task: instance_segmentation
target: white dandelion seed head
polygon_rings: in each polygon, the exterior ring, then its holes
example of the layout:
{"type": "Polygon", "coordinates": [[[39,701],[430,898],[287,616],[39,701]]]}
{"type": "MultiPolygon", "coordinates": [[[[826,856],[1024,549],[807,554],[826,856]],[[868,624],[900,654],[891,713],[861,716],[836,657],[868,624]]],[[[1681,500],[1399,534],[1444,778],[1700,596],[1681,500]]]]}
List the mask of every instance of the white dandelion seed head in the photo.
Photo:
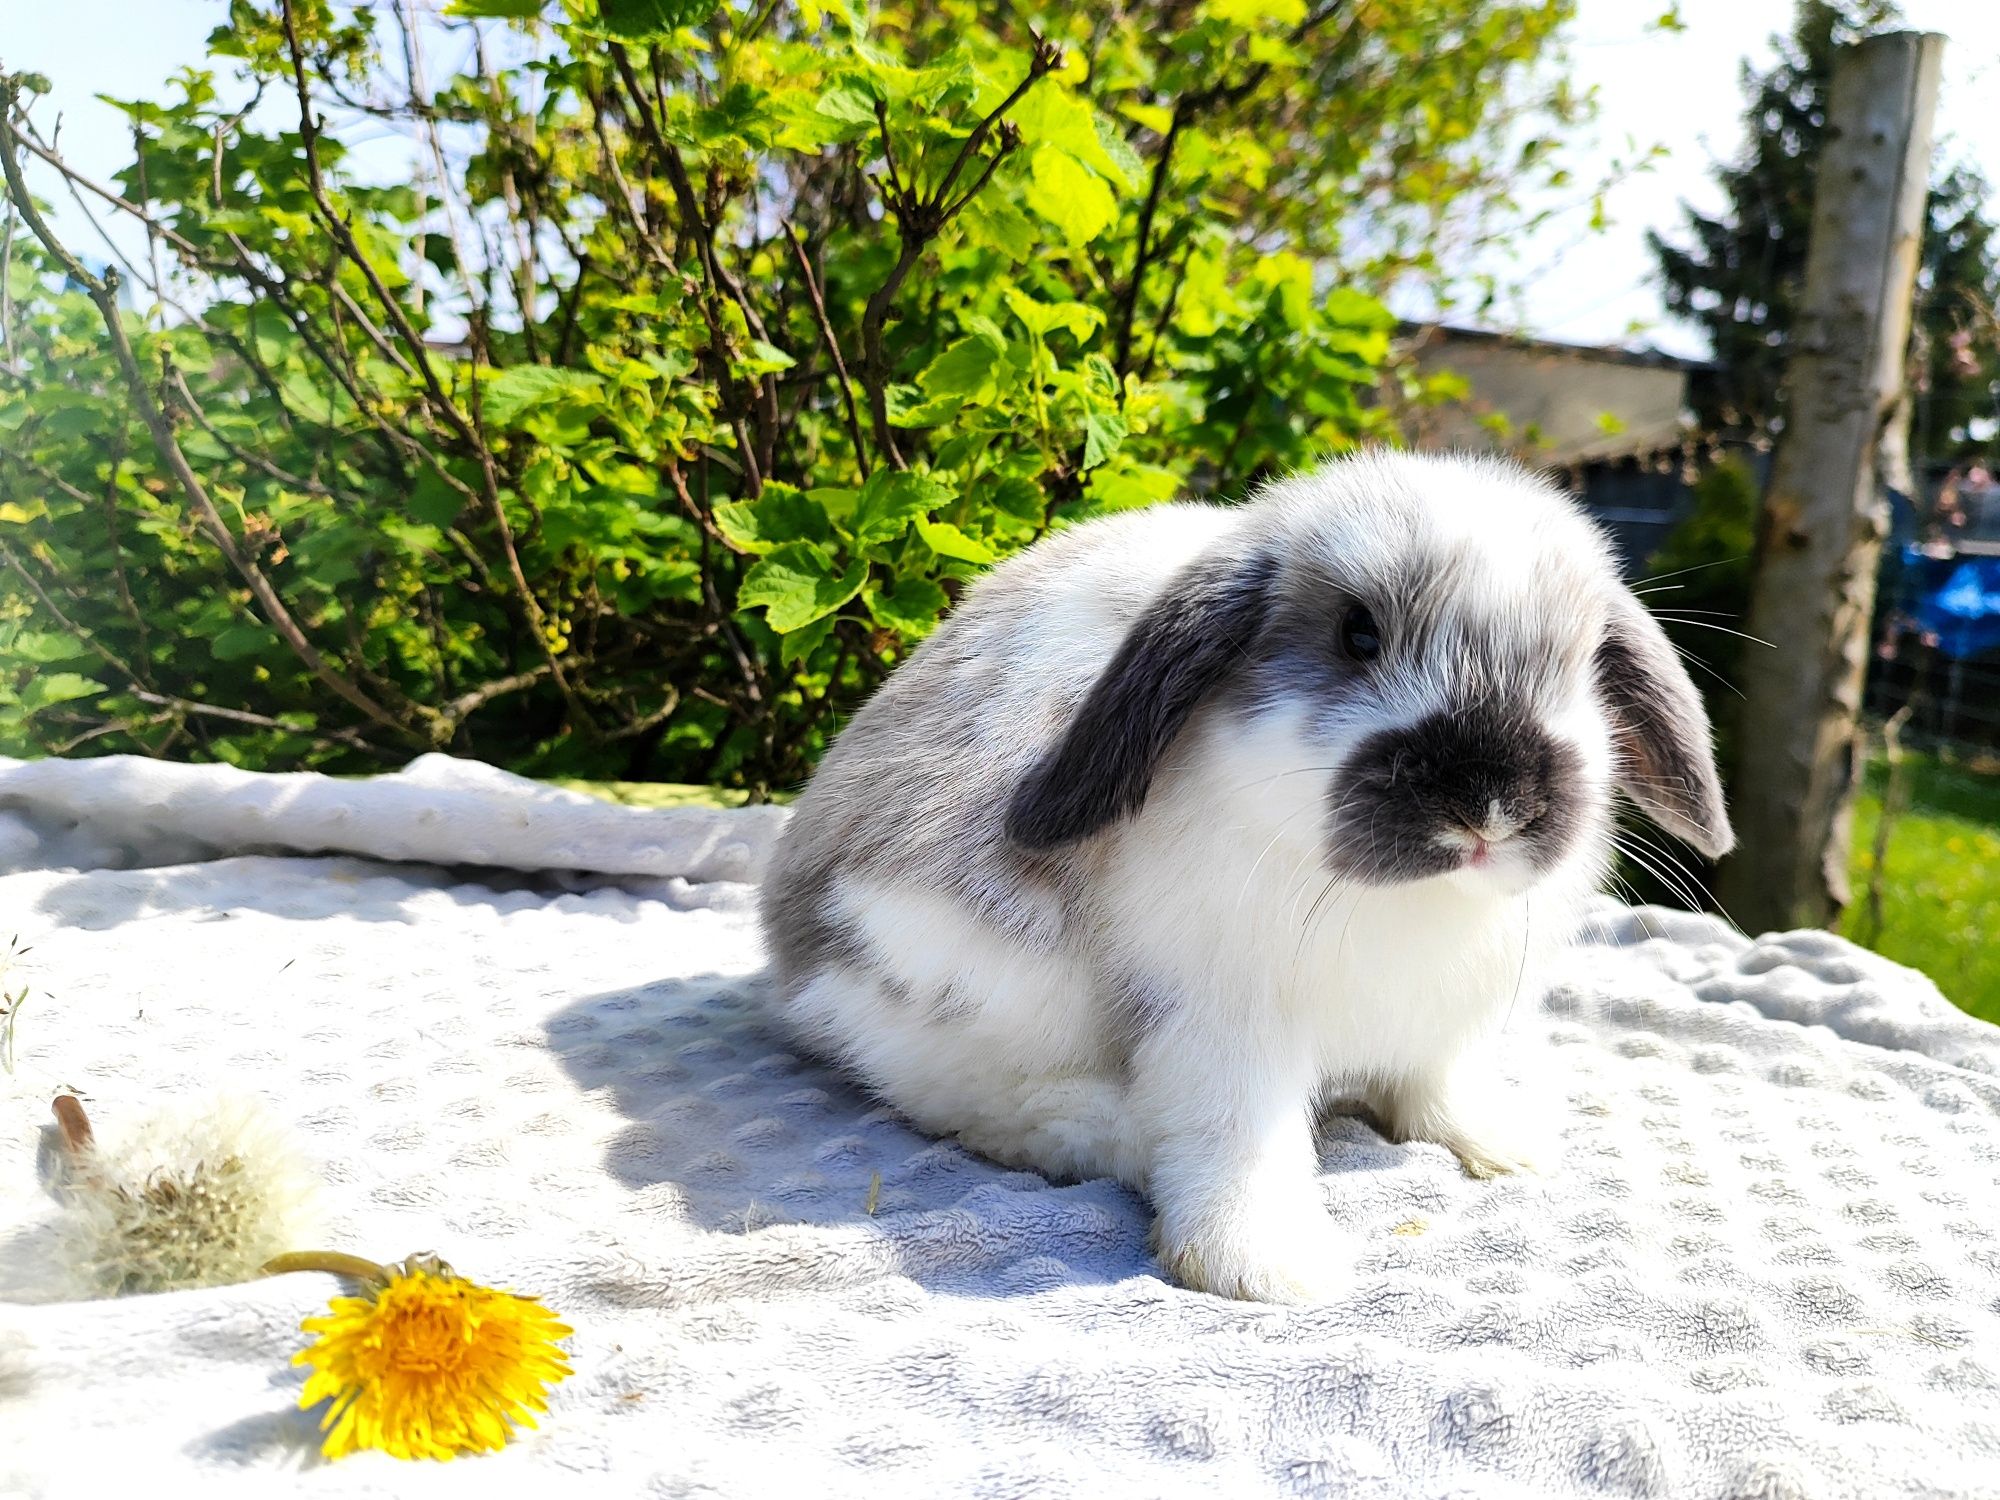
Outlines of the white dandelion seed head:
{"type": "Polygon", "coordinates": [[[95,1144],[73,1161],[59,1190],[62,1206],[53,1245],[59,1275],[72,1297],[93,1298],[232,1284],[253,1279],[267,1260],[310,1241],[318,1225],[317,1178],[288,1133],[256,1102],[229,1097],[195,1108],[171,1108],[128,1129],[98,1132],[95,1144]]]}

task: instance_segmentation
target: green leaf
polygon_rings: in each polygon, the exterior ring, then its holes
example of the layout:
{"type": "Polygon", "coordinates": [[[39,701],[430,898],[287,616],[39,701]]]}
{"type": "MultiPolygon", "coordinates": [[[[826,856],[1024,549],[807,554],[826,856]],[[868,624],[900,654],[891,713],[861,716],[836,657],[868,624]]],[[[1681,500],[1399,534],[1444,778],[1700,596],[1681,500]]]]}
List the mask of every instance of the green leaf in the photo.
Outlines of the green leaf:
{"type": "Polygon", "coordinates": [[[1096,115],[1089,102],[1049,78],[1032,88],[1008,115],[1027,144],[1036,148],[1037,157],[1043,148],[1066,154],[1127,189],[1137,186],[1140,174],[1127,172],[1131,159],[1124,153],[1112,154],[1103,143],[1096,115]]]}
{"type": "Polygon", "coordinates": [[[1386,331],[1395,328],[1396,316],[1381,301],[1364,293],[1348,288],[1335,288],[1326,298],[1323,310],[1328,321],[1338,326],[1386,331]]]}
{"type": "Polygon", "coordinates": [[[1117,217],[1117,200],[1105,182],[1082,165],[1068,152],[1052,147],[1040,147],[1033,154],[1031,171],[1032,181],[1025,197],[1030,207],[1061,230],[1071,246],[1083,245],[1099,236],[1117,217]]]}
{"type": "Polygon", "coordinates": [[[1040,486],[1029,480],[1017,477],[1009,477],[995,485],[988,502],[996,509],[1017,519],[1035,523],[1043,522],[1048,506],[1048,496],[1040,486]]]}
{"type": "Polygon", "coordinates": [[[919,517],[916,521],[917,529],[932,551],[942,557],[982,564],[990,563],[996,560],[995,554],[980,540],[969,535],[955,525],[919,517]]]}
{"type": "Polygon", "coordinates": [[[407,511],[414,519],[439,528],[448,527],[458,516],[465,503],[463,497],[443,483],[429,469],[418,472],[407,502],[407,511]]]}
{"type": "Polygon", "coordinates": [[[860,545],[892,540],[902,535],[911,521],[953,498],[953,492],[948,486],[928,476],[902,471],[878,470],[864,483],[848,529],[860,545]]]}
{"type": "Polygon", "coordinates": [[[94,696],[107,690],[104,684],[75,672],[55,672],[38,674],[19,690],[18,699],[23,708],[31,713],[56,704],[94,696]]]}
{"type": "Polygon", "coordinates": [[[717,8],[718,0],[598,0],[596,23],[580,28],[621,41],[632,42],[650,42],[668,39],[678,30],[705,21],[717,8]]]}
{"type": "Polygon", "coordinates": [[[958,397],[961,403],[989,399],[993,393],[995,370],[1005,353],[1004,343],[992,333],[980,332],[952,344],[918,374],[915,382],[931,398],[958,397]]]}
{"type": "Polygon", "coordinates": [[[717,527],[737,550],[753,554],[765,554],[788,542],[826,543],[832,541],[832,529],[824,508],[807,495],[789,487],[772,484],[755,502],[728,502],[715,507],[714,517],[717,527]]]}
{"type": "Polygon", "coordinates": [[[835,524],[843,526],[850,522],[857,508],[860,493],[857,489],[827,486],[811,488],[805,491],[806,496],[815,504],[819,506],[835,524]]]}
{"type": "Polygon", "coordinates": [[[1085,448],[1082,465],[1084,471],[1095,469],[1115,453],[1129,433],[1129,427],[1124,415],[1114,408],[1093,408],[1085,413],[1085,448]]]}
{"type": "Polygon", "coordinates": [[[445,13],[449,15],[479,18],[534,19],[541,14],[543,0],[454,0],[445,13]]]}
{"type": "Polygon", "coordinates": [[[509,427],[527,410],[554,402],[601,391],[602,383],[599,377],[578,371],[537,365],[521,365],[506,369],[490,380],[481,394],[481,414],[484,422],[495,427],[509,427]]]}
{"type": "Polygon", "coordinates": [[[1120,113],[1143,127],[1163,136],[1172,128],[1174,111],[1164,106],[1147,104],[1126,100],[1116,105],[1120,113]]]}
{"type": "Polygon", "coordinates": [[[59,632],[22,631],[9,642],[0,637],[0,656],[17,663],[45,663],[74,658],[86,654],[87,647],[74,636],[59,632]]]}
{"type": "Polygon", "coordinates": [[[1270,26],[1295,27],[1306,18],[1307,10],[1306,0],[1205,0],[1202,10],[1204,17],[1226,22],[1237,27],[1252,30],[1270,26]]]}
{"type": "Polygon", "coordinates": [[[921,636],[933,629],[950,601],[942,588],[929,579],[914,576],[901,579],[888,591],[868,590],[863,599],[872,616],[881,624],[910,636],[921,636]]]}
{"type": "Polygon", "coordinates": [[[1121,178],[1128,189],[1135,187],[1146,178],[1147,168],[1142,158],[1110,119],[1100,115],[1094,121],[1099,144],[1105,158],[1115,169],[1115,175],[1121,178]]]}
{"type": "Polygon", "coordinates": [[[1111,463],[1093,472],[1085,496],[1092,511],[1112,511],[1138,508],[1172,498],[1182,487],[1180,477],[1170,470],[1156,466],[1133,463],[1128,459],[1111,463]]]}
{"type": "Polygon", "coordinates": [[[985,193],[976,198],[961,212],[960,221],[973,243],[997,250],[1015,262],[1026,260],[1036,251],[1042,234],[1030,218],[1010,202],[992,193],[985,193]]]}
{"type": "Polygon", "coordinates": [[[242,623],[226,628],[210,641],[210,653],[218,661],[234,661],[258,654],[276,643],[276,638],[266,626],[256,623],[242,623]]]}
{"type": "Polygon", "coordinates": [[[753,375],[776,372],[791,368],[797,363],[793,357],[766,341],[753,339],[748,342],[746,354],[735,362],[735,367],[741,372],[753,375]]]}
{"type": "Polygon", "coordinates": [[[872,126],[876,124],[874,97],[862,89],[851,86],[837,86],[823,91],[815,106],[816,113],[841,122],[872,126]]]}
{"type": "Polygon", "coordinates": [[[803,542],[791,542],[773,550],[748,571],[738,591],[738,604],[744,608],[764,607],[769,628],[782,634],[799,629],[836,611],[861,591],[869,568],[865,559],[857,559],[845,572],[836,574],[830,561],[818,548],[803,542]]]}
{"type": "Polygon", "coordinates": [[[1043,303],[1010,286],[1004,294],[1008,307],[1030,332],[1043,337],[1057,329],[1065,329],[1080,341],[1087,340],[1105,321],[1105,313],[1079,302],[1043,303]]]}
{"type": "Polygon", "coordinates": [[[779,637],[780,663],[787,664],[803,662],[830,635],[835,623],[833,616],[829,615],[800,628],[785,633],[779,637]]]}

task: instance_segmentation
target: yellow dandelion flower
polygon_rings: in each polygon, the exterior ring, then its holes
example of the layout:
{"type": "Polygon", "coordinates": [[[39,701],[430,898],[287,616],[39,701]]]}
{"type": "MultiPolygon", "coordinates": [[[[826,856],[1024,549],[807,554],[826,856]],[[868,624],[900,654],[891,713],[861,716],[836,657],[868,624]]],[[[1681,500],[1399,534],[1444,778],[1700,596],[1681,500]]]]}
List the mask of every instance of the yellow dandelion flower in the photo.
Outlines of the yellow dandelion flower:
{"type": "MultiPolygon", "coordinates": [[[[330,1401],[321,1425],[324,1455],[333,1459],[361,1449],[378,1449],[400,1458],[448,1459],[459,1453],[496,1450],[506,1444],[511,1424],[535,1425],[532,1412],[546,1412],[545,1391],[572,1372],[555,1342],[571,1333],[539,1300],[480,1286],[431,1257],[414,1258],[364,1279],[364,1295],[332,1299],[328,1315],[306,1319],[301,1327],[316,1340],[293,1359],[314,1369],[300,1396],[301,1408],[330,1401]]],[[[271,1269],[338,1269],[339,1256],[282,1257],[271,1269]]]]}

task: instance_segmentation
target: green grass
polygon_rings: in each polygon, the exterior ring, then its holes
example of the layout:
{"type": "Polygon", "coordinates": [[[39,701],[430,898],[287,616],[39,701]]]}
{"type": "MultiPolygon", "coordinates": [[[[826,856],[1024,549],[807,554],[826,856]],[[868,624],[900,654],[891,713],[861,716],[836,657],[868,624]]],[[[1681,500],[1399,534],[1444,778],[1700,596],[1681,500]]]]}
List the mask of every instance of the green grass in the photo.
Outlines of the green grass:
{"type": "MultiPolygon", "coordinates": [[[[1874,763],[1856,811],[1852,876],[1854,899],[1841,925],[1840,932],[1930,976],[1948,997],[1972,1013],[2000,1023],[2000,776],[1913,752],[1905,759],[1905,807],[1893,826],[1887,853],[1881,933],[1873,937],[1866,899],[1885,768],[1874,763]]],[[[557,784],[633,807],[742,806],[747,793],[699,786],[618,782],[563,781],[557,784]]]]}
{"type": "Polygon", "coordinates": [[[624,805],[639,808],[665,808],[695,806],[718,807],[741,807],[749,801],[749,793],[739,790],[685,784],[557,779],[551,783],[567,790],[587,793],[624,805]]]}
{"type": "Polygon", "coordinates": [[[1852,872],[1854,898],[1839,929],[1845,935],[1930,976],[1947,997],[1975,1015],[2000,1023],[2000,776],[1926,755],[1910,754],[1904,762],[1904,808],[1893,823],[1884,863],[1882,930],[1873,940],[1866,894],[1871,877],[1885,767],[1873,764],[1856,810],[1852,872]]]}

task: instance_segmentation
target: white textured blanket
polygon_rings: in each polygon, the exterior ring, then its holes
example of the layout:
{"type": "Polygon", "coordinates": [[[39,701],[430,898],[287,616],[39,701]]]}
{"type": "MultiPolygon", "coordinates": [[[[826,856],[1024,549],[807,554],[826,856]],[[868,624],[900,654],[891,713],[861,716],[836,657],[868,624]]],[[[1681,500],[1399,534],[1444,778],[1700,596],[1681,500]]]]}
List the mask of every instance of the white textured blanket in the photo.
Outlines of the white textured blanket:
{"type": "Polygon", "coordinates": [[[538,1294],[575,1326],[574,1368],[543,1425],[497,1456],[439,1466],[317,1458],[314,1418],[296,1411],[298,1322],[338,1289],[323,1275],[96,1303],[0,1302],[0,1494],[503,1495],[1522,1496],[1788,1497],[2000,1494],[2000,1032],[1957,1013],[1917,976],[1820,933],[1746,941],[1707,919],[1611,908],[1537,1012],[1517,1014],[1499,1060],[1550,1049],[1565,1153],[1547,1178],[1474,1183],[1439,1148],[1390,1146],[1353,1118],[1329,1125],[1322,1190],[1349,1250],[1347,1297],[1306,1311],[1233,1304],[1168,1287],[1147,1255],[1144,1205],[1114,1185],[1052,1186],[920,1136],[794,1049],[758,1011],[751,880],[783,814],[628,811],[435,757],[364,784],[129,761],[0,765],[1,933],[33,946],[0,988],[27,986],[0,1136],[0,1257],[25,1286],[53,1207],[41,1180],[50,1094],[81,1088],[103,1132],[175,1095],[263,1095],[324,1168],[330,1244],[383,1260],[431,1248],[476,1278],[538,1294]]]}

